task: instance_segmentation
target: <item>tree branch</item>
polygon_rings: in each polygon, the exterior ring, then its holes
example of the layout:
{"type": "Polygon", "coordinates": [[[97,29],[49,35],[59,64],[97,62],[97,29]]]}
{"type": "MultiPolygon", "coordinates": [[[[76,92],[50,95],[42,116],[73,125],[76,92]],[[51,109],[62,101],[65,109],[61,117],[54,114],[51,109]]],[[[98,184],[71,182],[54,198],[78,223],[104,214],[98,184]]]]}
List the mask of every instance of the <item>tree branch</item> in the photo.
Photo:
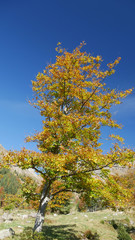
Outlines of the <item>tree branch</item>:
{"type": "Polygon", "coordinates": [[[79,194],[80,193],[85,192],[83,190],[79,191],[70,189],[63,189],[61,190],[60,190],[53,194],[52,195],[50,199],[52,200],[56,195],[62,192],[72,192],[73,193],[74,192],[79,194]]]}
{"type": "Polygon", "coordinates": [[[79,172],[75,171],[75,172],[70,174],[59,176],[56,177],[56,179],[60,178],[60,179],[74,176],[80,174],[88,173],[101,170],[105,168],[109,167],[109,164],[110,166],[113,162],[114,164],[118,163],[119,159],[115,159],[117,160],[114,160],[100,167],[92,169],[90,169],[83,171],[79,172]]]}
{"type": "Polygon", "coordinates": [[[100,85],[104,80],[103,78],[102,80],[94,90],[88,98],[88,99],[84,101],[80,109],[81,110],[84,106],[90,99],[94,94],[99,87],[100,85]]]}

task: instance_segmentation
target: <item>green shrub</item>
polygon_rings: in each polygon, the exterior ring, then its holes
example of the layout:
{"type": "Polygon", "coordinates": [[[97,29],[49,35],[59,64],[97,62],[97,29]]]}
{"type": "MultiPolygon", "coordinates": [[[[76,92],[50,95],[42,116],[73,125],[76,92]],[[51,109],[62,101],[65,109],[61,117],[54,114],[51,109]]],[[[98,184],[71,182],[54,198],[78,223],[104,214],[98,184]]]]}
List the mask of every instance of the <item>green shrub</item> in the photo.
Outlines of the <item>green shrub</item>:
{"type": "Polygon", "coordinates": [[[15,208],[14,203],[13,205],[12,203],[4,207],[4,210],[13,210],[15,208]]]}
{"type": "Polygon", "coordinates": [[[20,187],[21,187],[21,185],[18,177],[8,169],[4,168],[0,169],[0,175],[2,176],[0,180],[0,187],[3,187],[5,192],[5,193],[10,194],[11,194],[15,195],[20,187]]]}
{"type": "Polygon", "coordinates": [[[87,198],[85,195],[83,198],[82,196],[79,200],[78,198],[76,205],[77,203],[77,209],[79,212],[83,212],[89,210],[87,211],[94,212],[92,211],[102,210],[106,208],[106,204],[103,200],[103,199],[97,197],[87,198]]]}
{"type": "Polygon", "coordinates": [[[10,172],[10,169],[5,168],[1,168],[0,170],[0,174],[3,175],[4,175],[10,172]]]}
{"type": "Polygon", "coordinates": [[[118,239],[121,240],[132,240],[130,236],[126,231],[124,226],[120,224],[118,227],[117,231],[118,233],[118,239]]]}
{"type": "Polygon", "coordinates": [[[21,234],[17,237],[17,240],[46,240],[45,235],[42,233],[34,233],[34,236],[33,233],[33,229],[30,227],[26,227],[28,228],[25,228],[21,234]]]}
{"type": "Polygon", "coordinates": [[[84,233],[84,237],[90,240],[99,240],[99,236],[96,232],[94,235],[91,231],[92,230],[88,230],[84,233]]]}
{"type": "Polygon", "coordinates": [[[103,224],[106,222],[103,220],[101,220],[100,223],[103,224]]]}
{"type": "Polygon", "coordinates": [[[133,226],[129,225],[130,222],[128,218],[122,220],[121,221],[117,220],[112,220],[108,222],[114,227],[115,230],[116,228],[118,235],[118,239],[121,240],[132,240],[129,234],[130,233],[134,232],[135,228],[133,226]]]}
{"type": "Polygon", "coordinates": [[[69,203],[68,205],[62,206],[64,207],[59,208],[59,213],[62,214],[66,214],[70,213],[70,212],[71,207],[69,203]]]}
{"type": "Polygon", "coordinates": [[[68,199],[63,202],[65,203],[60,204],[56,204],[58,203],[54,201],[53,205],[51,206],[49,206],[48,211],[50,210],[50,212],[55,213],[62,214],[66,214],[70,213],[71,207],[70,200],[68,199]]]}
{"type": "Polygon", "coordinates": [[[115,229],[119,228],[118,227],[118,222],[117,224],[115,220],[111,220],[110,223],[113,227],[115,229]]]}

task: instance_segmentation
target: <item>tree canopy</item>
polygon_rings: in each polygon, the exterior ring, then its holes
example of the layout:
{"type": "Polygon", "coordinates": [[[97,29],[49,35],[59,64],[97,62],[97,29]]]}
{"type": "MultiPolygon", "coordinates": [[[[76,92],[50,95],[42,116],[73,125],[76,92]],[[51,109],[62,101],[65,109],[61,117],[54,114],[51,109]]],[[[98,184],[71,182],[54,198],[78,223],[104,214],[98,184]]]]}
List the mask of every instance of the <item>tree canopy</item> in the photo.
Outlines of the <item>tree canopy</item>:
{"type": "MultiPolygon", "coordinates": [[[[43,73],[38,73],[36,80],[32,81],[34,95],[34,99],[30,103],[40,111],[41,116],[43,116],[43,126],[41,131],[32,136],[28,136],[26,139],[27,142],[36,142],[39,151],[31,151],[24,148],[20,151],[9,151],[3,159],[4,165],[12,164],[17,165],[22,168],[32,168],[43,177],[44,185],[39,208],[39,212],[41,213],[42,204],[46,198],[50,199],[61,192],[66,191],[84,193],[87,195],[99,194],[105,196],[113,205],[113,199],[118,198],[122,201],[126,195],[121,186],[116,183],[109,173],[110,169],[117,164],[125,166],[130,166],[133,160],[134,153],[131,149],[121,148],[120,143],[124,140],[119,136],[113,134],[109,137],[116,140],[114,145],[107,154],[104,154],[100,143],[101,131],[101,127],[106,126],[113,128],[121,128],[121,125],[112,119],[112,115],[110,110],[113,105],[120,104],[122,99],[131,94],[132,89],[122,91],[108,89],[106,85],[106,79],[115,72],[114,68],[119,62],[121,58],[117,58],[114,62],[107,65],[107,69],[103,71],[101,66],[102,60],[101,56],[94,56],[82,51],[82,47],[86,44],[83,42],[71,52],[62,48],[60,42],[56,48],[57,54],[55,63],[47,65],[43,73]],[[59,187],[53,191],[54,182],[59,180],[59,187]]],[[[45,212],[43,210],[42,218],[45,212]]]]}

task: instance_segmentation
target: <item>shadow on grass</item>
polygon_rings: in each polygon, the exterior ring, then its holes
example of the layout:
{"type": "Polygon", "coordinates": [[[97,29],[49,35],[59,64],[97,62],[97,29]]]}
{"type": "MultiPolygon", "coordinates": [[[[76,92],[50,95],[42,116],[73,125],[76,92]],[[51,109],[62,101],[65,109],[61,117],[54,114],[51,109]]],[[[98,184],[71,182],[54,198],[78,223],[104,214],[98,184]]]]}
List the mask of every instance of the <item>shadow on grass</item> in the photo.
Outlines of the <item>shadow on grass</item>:
{"type": "Polygon", "coordinates": [[[77,231],[74,230],[73,227],[76,226],[75,224],[73,225],[61,225],[55,226],[57,225],[45,226],[43,227],[43,231],[47,239],[50,240],[56,239],[59,240],[79,240],[79,239],[76,235],[77,231]]]}

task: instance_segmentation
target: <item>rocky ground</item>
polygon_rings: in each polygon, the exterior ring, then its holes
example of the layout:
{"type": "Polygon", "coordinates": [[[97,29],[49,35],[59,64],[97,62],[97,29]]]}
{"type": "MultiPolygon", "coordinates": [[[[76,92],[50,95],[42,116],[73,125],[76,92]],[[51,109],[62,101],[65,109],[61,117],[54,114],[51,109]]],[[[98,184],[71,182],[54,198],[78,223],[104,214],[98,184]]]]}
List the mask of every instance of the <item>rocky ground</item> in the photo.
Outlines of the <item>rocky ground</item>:
{"type": "Polygon", "coordinates": [[[22,230],[23,232],[24,227],[28,225],[29,226],[33,226],[35,220],[36,212],[27,210],[26,212],[25,210],[19,211],[15,210],[11,212],[12,211],[7,211],[5,212],[1,210],[0,213],[0,239],[5,239],[7,237],[13,236],[16,232],[17,234],[20,233],[22,230]]]}

